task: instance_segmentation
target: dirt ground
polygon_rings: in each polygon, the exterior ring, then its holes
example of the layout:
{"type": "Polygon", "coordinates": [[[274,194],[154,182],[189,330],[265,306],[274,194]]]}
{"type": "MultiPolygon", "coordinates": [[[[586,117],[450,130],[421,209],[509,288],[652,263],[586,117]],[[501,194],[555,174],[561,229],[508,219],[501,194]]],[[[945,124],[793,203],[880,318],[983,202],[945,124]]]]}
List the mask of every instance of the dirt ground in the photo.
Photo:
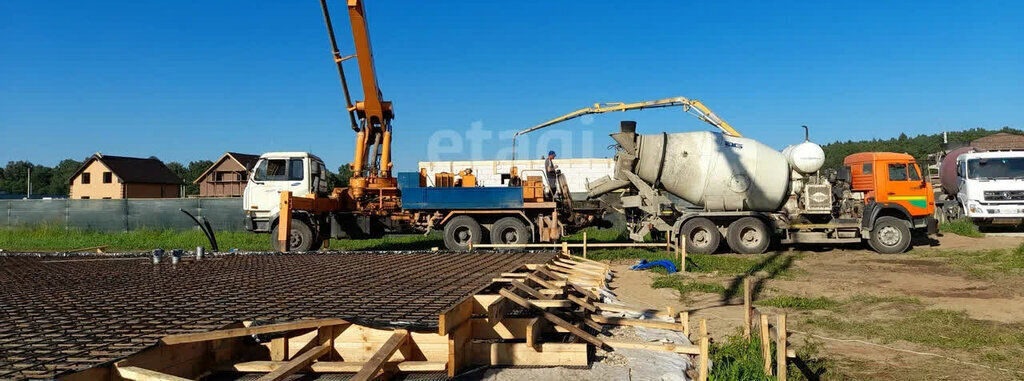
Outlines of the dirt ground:
{"type": "MultiPolygon", "coordinates": [[[[754,276],[755,300],[769,296],[827,297],[836,300],[865,295],[916,298],[923,308],[963,311],[972,319],[1010,324],[1024,323],[1024,288],[1020,287],[1024,277],[1014,276],[983,278],[973,277],[943,259],[914,254],[883,255],[855,247],[815,252],[791,250],[783,254],[795,254],[798,258],[786,276],[769,279],[754,276]]],[[[823,331],[804,322],[817,315],[814,311],[783,310],[773,307],[757,307],[771,316],[783,311],[789,315],[790,343],[798,347],[808,338],[819,345],[819,353],[835,360],[831,370],[824,375],[823,379],[1024,379],[1024,368],[1016,373],[963,364],[936,356],[915,354],[875,346],[869,343],[883,344],[890,347],[972,361],[971,354],[960,350],[945,350],[916,343],[900,341],[885,343],[877,338],[823,331]],[[805,332],[831,338],[809,337],[805,332]]],[[[718,294],[692,293],[682,299],[674,289],[651,289],[650,284],[659,274],[646,271],[630,271],[626,262],[615,263],[616,277],[609,285],[623,303],[672,308],[676,311],[690,311],[691,326],[706,317],[711,335],[717,340],[736,333],[743,320],[742,299],[725,300],[718,294]]],[[[978,239],[946,234],[924,250],[954,250],[1013,249],[1024,242],[1024,237],[991,235],[978,239]]],[[[872,306],[856,313],[875,319],[898,318],[907,311],[899,305],[872,306]]],[[[726,286],[739,278],[688,272],[685,277],[702,282],[719,282],[726,286]]]]}

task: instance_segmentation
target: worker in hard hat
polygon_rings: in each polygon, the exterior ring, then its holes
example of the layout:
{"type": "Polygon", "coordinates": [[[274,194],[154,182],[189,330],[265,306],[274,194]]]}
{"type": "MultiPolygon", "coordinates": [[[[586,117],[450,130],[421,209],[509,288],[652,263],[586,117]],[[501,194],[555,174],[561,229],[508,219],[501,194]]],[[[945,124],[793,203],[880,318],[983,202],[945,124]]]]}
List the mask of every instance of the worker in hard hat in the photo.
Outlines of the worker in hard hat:
{"type": "Polygon", "coordinates": [[[545,172],[548,182],[549,187],[553,198],[558,194],[556,190],[558,185],[557,179],[558,175],[558,168],[553,162],[556,156],[556,151],[550,150],[545,160],[545,172]]]}

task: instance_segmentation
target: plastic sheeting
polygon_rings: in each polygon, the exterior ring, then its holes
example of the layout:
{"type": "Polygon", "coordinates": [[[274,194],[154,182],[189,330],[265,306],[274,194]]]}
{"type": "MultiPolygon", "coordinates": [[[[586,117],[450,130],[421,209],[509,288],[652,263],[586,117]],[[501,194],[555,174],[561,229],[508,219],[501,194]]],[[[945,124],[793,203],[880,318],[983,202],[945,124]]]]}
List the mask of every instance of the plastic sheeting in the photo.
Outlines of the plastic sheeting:
{"type": "Polygon", "coordinates": [[[242,200],[238,198],[189,198],[187,199],[138,199],[116,200],[0,200],[0,227],[35,226],[41,225],[103,231],[126,231],[144,229],[165,230],[163,229],[182,230],[194,229],[195,225],[191,219],[178,209],[184,209],[197,216],[202,216],[207,218],[216,231],[244,231],[244,214],[242,200]]]}

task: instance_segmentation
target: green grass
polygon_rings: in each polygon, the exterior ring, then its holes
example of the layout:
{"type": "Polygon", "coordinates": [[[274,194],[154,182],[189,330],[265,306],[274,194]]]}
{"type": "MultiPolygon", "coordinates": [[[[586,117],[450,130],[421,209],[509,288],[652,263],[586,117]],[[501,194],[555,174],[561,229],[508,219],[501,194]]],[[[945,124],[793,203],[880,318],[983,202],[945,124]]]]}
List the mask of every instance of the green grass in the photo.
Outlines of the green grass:
{"type": "MultiPolygon", "coordinates": [[[[738,334],[726,337],[722,343],[713,342],[709,350],[712,364],[712,368],[709,373],[709,380],[719,381],[746,380],[744,381],[777,380],[775,376],[767,376],[764,372],[764,360],[762,356],[760,339],[758,335],[753,335],[749,340],[743,339],[742,335],[738,334]]],[[[819,355],[820,349],[818,344],[814,342],[807,342],[796,348],[798,359],[803,362],[810,373],[818,375],[836,376],[827,373],[830,368],[834,368],[834,361],[819,355]]],[[[804,380],[808,379],[797,365],[795,360],[789,360],[787,368],[788,379],[795,380],[804,380]]],[[[770,342],[773,372],[775,365],[775,344],[770,342]]]]}
{"type": "Polygon", "coordinates": [[[864,337],[878,339],[884,342],[906,341],[938,348],[972,350],[1002,347],[1015,349],[1015,353],[1024,354],[1024,325],[1016,324],[1008,324],[972,319],[965,312],[940,309],[920,309],[905,314],[898,318],[872,321],[857,321],[841,320],[831,316],[809,318],[806,323],[829,330],[864,337]]]}
{"type": "Polygon", "coordinates": [[[621,229],[604,229],[595,227],[591,227],[582,230],[571,235],[563,237],[563,241],[574,243],[582,243],[584,231],[585,233],[586,231],[588,243],[607,242],[621,242],[628,241],[628,235],[626,231],[621,229]]]}
{"type": "Polygon", "coordinates": [[[986,278],[994,275],[1011,274],[1024,274],[1024,244],[1013,249],[960,250],[915,250],[911,252],[924,257],[936,257],[944,259],[967,272],[970,276],[978,278],[986,278]]]}
{"type": "Polygon", "coordinates": [[[720,284],[702,282],[690,281],[678,275],[668,275],[656,278],[651,285],[652,288],[668,288],[677,290],[680,294],[680,297],[685,297],[692,292],[699,292],[723,295],[727,295],[728,289],[720,284]]]}
{"type": "MultiPolygon", "coordinates": [[[[27,228],[0,229],[0,249],[8,251],[64,251],[97,246],[107,245],[106,251],[144,251],[156,248],[194,248],[198,246],[210,246],[204,234],[197,230],[182,231],[166,230],[140,230],[128,232],[103,232],[79,230],[67,230],[55,227],[40,226],[27,228]]],[[[438,235],[424,236],[415,235],[362,240],[331,240],[331,248],[341,250],[372,250],[420,249],[443,245],[438,235]]],[[[219,248],[224,252],[234,249],[246,251],[264,251],[271,250],[270,235],[245,232],[217,232],[216,237],[219,248]]]]}
{"type": "Polygon", "coordinates": [[[922,303],[919,299],[915,298],[899,296],[883,296],[864,294],[860,294],[841,300],[825,297],[816,297],[812,298],[796,296],[780,295],[757,300],[753,301],[755,305],[797,310],[818,310],[839,311],[869,305],[888,303],[907,305],[921,305],[922,303]]]}
{"type": "Polygon", "coordinates": [[[943,222],[939,226],[939,230],[944,233],[948,233],[975,238],[985,237],[970,220],[965,218],[956,220],[943,222]]]}
{"type": "Polygon", "coordinates": [[[813,298],[789,296],[776,296],[755,301],[754,305],[768,306],[780,308],[803,310],[832,310],[837,308],[843,303],[827,297],[819,297],[813,298]]]}

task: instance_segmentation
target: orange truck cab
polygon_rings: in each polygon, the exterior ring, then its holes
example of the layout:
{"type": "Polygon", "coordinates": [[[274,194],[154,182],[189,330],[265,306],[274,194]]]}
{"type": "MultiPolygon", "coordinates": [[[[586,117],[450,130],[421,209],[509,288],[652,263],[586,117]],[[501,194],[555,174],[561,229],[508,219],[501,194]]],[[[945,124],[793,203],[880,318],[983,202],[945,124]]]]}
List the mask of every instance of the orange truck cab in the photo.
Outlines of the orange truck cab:
{"type": "Polygon", "coordinates": [[[906,224],[906,230],[927,230],[928,235],[937,232],[937,222],[933,216],[935,208],[934,191],[914,158],[908,154],[884,152],[866,152],[849,155],[844,160],[844,176],[849,176],[851,191],[862,194],[864,205],[862,217],[862,230],[869,234],[884,235],[868,241],[885,240],[886,229],[875,229],[875,225],[885,219],[888,225],[894,219],[906,224]]]}

